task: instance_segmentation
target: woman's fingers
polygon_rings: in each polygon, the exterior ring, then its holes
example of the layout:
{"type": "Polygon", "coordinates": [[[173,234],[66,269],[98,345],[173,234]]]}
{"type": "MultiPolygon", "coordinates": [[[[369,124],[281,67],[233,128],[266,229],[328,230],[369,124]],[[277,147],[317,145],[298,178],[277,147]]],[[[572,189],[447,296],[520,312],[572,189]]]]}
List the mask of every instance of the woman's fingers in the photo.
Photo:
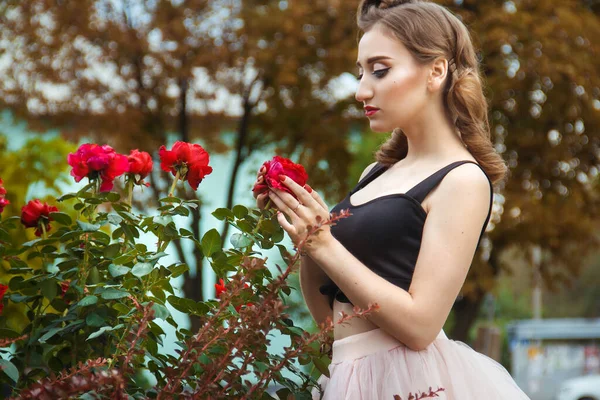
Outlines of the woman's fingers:
{"type": "Polygon", "coordinates": [[[312,197],[314,199],[326,210],[329,212],[329,209],[327,205],[323,200],[319,194],[315,191],[308,185],[305,185],[305,189],[307,189],[312,197]]]}

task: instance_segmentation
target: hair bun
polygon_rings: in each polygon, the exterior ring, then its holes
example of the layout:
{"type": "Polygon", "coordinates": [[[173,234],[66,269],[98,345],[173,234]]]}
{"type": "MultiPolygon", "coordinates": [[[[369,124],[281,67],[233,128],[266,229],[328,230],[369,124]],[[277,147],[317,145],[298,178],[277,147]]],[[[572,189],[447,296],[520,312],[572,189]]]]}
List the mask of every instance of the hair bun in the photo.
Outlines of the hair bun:
{"type": "Polygon", "coordinates": [[[361,14],[363,15],[367,13],[372,7],[382,10],[391,8],[405,4],[413,4],[418,2],[420,0],[363,0],[360,6],[361,14]]]}

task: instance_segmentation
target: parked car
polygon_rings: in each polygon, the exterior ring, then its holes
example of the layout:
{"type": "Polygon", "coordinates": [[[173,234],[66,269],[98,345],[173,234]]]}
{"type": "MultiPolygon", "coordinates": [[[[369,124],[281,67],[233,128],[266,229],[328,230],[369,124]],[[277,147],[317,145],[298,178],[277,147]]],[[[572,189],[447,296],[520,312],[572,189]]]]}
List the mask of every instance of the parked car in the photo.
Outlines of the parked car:
{"type": "Polygon", "coordinates": [[[557,393],[556,400],[600,400],[600,374],[598,375],[590,375],[569,379],[562,382],[557,393]]]}

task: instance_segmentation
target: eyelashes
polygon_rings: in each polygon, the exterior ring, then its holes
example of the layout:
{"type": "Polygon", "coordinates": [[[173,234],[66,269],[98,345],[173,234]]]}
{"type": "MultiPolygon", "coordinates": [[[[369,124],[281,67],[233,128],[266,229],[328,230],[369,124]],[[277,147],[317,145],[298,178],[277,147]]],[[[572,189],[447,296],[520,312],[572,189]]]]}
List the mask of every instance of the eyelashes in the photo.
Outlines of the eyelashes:
{"type": "MultiPolygon", "coordinates": [[[[390,69],[390,67],[387,68],[378,70],[372,72],[373,75],[379,79],[383,78],[387,73],[390,69]]],[[[360,81],[362,79],[363,75],[364,74],[360,74],[355,78],[360,81]]]]}

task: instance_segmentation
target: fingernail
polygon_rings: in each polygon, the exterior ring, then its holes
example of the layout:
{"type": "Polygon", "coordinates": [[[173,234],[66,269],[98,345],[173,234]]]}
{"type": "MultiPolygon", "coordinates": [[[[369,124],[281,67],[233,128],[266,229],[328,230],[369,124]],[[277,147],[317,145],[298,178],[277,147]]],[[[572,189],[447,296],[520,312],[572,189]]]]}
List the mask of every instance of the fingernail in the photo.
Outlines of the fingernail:
{"type": "Polygon", "coordinates": [[[305,188],[309,193],[312,193],[313,189],[307,184],[306,183],[305,188]]]}
{"type": "Polygon", "coordinates": [[[284,175],[279,175],[279,177],[280,181],[284,181],[286,178],[286,176],[284,175]]]}

